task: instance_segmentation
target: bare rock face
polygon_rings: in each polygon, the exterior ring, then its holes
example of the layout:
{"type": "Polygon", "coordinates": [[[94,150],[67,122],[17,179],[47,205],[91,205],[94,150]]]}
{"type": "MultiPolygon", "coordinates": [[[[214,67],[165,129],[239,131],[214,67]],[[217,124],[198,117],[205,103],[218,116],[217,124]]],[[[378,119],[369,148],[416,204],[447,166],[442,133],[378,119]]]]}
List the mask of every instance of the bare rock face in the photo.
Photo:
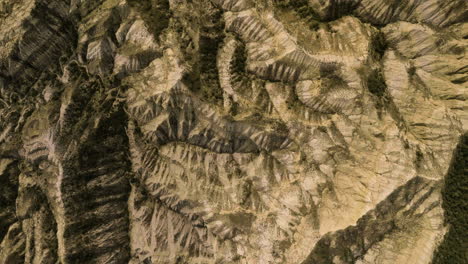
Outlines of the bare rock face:
{"type": "Polygon", "coordinates": [[[468,34],[466,0],[416,0],[398,1],[370,0],[98,0],[0,0],[0,263],[78,263],[213,263],[392,264],[467,263],[466,155],[468,121],[466,48],[468,34]]]}

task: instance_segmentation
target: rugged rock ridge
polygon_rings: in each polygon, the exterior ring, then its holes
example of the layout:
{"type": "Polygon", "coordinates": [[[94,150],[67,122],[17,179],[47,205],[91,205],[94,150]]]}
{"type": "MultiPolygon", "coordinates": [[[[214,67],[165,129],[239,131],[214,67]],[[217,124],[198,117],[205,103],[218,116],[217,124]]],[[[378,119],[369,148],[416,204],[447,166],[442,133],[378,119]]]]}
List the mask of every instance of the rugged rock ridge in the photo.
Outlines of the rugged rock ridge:
{"type": "Polygon", "coordinates": [[[0,20],[2,25],[0,33],[2,39],[1,44],[2,45],[1,54],[2,59],[0,64],[2,76],[10,82],[34,82],[43,69],[48,66],[48,60],[56,61],[64,50],[70,52],[73,50],[73,43],[77,33],[73,29],[69,15],[68,17],[69,6],[61,1],[32,1],[2,1],[2,7],[0,20]]]}
{"type": "MultiPolygon", "coordinates": [[[[147,0],[53,1],[33,0],[0,0],[0,263],[409,263],[431,263],[439,245],[451,239],[450,230],[466,230],[448,214],[445,179],[459,157],[453,153],[467,129],[466,64],[467,27],[466,1],[353,1],[147,0]]],[[[449,259],[463,263],[464,239],[449,259]]],[[[443,253],[447,247],[443,246],[433,263],[445,263],[443,253]]]]}

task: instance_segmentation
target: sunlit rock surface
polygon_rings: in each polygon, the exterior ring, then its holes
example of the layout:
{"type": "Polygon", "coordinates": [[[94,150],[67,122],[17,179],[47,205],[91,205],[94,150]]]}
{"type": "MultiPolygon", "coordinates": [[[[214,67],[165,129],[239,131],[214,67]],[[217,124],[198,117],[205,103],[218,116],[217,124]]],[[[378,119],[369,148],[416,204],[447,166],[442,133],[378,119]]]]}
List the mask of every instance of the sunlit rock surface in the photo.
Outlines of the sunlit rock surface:
{"type": "Polygon", "coordinates": [[[467,60],[468,30],[466,1],[302,0],[69,0],[0,0],[0,263],[117,263],[220,263],[385,264],[466,263],[467,229],[462,220],[466,190],[465,150],[468,125],[467,60]]]}

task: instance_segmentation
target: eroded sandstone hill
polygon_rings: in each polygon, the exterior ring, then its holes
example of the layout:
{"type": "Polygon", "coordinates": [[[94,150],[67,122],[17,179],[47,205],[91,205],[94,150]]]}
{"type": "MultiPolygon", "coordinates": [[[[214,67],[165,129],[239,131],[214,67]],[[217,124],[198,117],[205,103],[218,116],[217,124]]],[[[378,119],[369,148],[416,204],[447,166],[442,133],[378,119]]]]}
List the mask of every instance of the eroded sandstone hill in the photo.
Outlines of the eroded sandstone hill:
{"type": "Polygon", "coordinates": [[[108,263],[221,263],[384,264],[467,263],[467,189],[468,61],[466,50],[468,43],[467,0],[0,0],[0,264],[33,263],[69,264],[108,263]]]}

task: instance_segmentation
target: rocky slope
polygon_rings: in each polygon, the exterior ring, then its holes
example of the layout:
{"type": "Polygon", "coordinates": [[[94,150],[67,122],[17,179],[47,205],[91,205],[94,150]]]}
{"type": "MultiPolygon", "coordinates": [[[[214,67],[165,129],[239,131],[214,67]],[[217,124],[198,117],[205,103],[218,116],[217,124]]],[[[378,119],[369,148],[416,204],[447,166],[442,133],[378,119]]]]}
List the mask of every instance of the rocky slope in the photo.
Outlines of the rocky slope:
{"type": "Polygon", "coordinates": [[[0,0],[0,263],[132,263],[336,263],[383,264],[466,263],[467,228],[466,143],[468,126],[467,79],[468,14],[466,0],[413,0],[401,1],[367,0],[41,0],[0,0]]]}

